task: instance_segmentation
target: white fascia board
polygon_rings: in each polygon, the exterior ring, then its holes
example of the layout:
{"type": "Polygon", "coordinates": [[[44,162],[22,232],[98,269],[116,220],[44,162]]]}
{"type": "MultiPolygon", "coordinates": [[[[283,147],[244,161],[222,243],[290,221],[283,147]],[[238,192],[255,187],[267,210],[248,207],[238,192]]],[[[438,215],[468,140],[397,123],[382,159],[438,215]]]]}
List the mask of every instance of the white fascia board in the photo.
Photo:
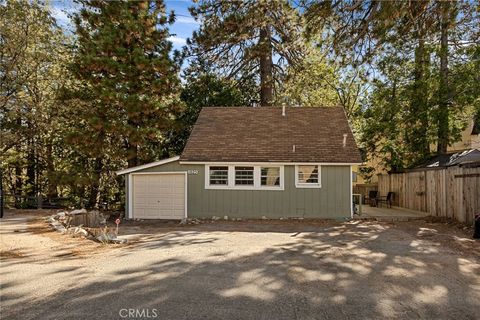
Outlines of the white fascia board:
{"type": "Polygon", "coordinates": [[[121,175],[130,173],[149,168],[165,164],[176,161],[178,161],[180,157],[176,156],[177,157],[174,157],[158,161],[138,166],[129,168],[122,170],[116,172],[116,175],[121,175]]]}

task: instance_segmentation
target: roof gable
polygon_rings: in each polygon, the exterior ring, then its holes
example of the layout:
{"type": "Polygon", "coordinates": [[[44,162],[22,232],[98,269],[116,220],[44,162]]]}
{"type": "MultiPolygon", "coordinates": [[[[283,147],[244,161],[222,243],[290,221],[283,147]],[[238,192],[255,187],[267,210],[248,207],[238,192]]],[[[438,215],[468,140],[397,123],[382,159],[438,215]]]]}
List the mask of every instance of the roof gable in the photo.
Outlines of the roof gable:
{"type": "Polygon", "coordinates": [[[121,175],[131,173],[153,167],[158,166],[176,161],[178,161],[180,157],[176,156],[171,158],[165,159],[158,161],[145,164],[121,170],[116,172],[117,175],[121,175]]]}
{"type": "Polygon", "coordinates": [[[345,114],[341,107],[287,107],[285,116],[282,116],[282,107],[207,107],[202,109],[179,161],[220,162],[278,162],[343,163],[362,163],[361,158],[345,114]],[[346,145],[342,144],[346,134],[346,145]]]}

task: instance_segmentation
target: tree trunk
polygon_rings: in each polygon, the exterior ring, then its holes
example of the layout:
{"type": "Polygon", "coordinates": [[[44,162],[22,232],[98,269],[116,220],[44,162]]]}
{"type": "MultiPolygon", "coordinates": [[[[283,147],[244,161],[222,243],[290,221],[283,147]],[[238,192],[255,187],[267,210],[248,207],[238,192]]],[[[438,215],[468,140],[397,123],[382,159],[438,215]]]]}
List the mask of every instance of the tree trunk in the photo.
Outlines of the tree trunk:
{"type": "Polygon", "coordinates": [[[429,154],[430,150],[427,133],[428,125],[428,85],[427,81],[429,66],[429,55],[425,47],[424,33],[421,28],[420,30],[416,32],[417,44],[415,51],[414,81],[412,98],[410,108],[410,119],[409,119],[411,128],[409,140],[409,146],[412,152],[412,160],[415,162],[423,159],[429,154]]]}
{"type": "MultiPolygon", "coordinates": [[[[15,194],[14,200],[15,204],[15,208],[19,208],[22,201],[21,198],[23,186],[22,168],[22,164],[20,158],[22,154],[22,150],[21,145],[20,143],[15,146],[17,157],[18,157],[15,162],[15,180],[13,193],[15,194]]],[[[21,128],[22,123],[20,117],[16,119],[17,127],[17,128],[21,128]]]]}
{"type": "MultiPolygon", "coordinates": [[[[19,159],[15,163],[15,178],[14,191],[13,193],[15,194],[14,201],[15,208],[19,208],[22,201],[21,198],[23,186],[22,173],[22,167],[19,159]]],[[[20,151],[17,152],[20,154],[20,151]]]]}
{"type": "Polygon", "coordinates": [[[261,93],[260,100],[262,106],[268,106],[272,105],[273,101],[273,91],[274,87],[273,78],[273,67],[272,54],[271,35],[270,28],[267,26],[260,30],[259,51],[260,49],[260,77],[261,93]]]}
{"type": "Polygon", "coordinates": [[[14,194],[19,195],[23,194],[22,193],[23,184],[22,175],[22,169],[21,165],[19,161],[16,161],[15,166],[15,181],[14,188],[15,186],[14,193],[14,194]]]}
{"type": "MultiPolygon", "coordinates": [[[[138,145],[135,141],[135,139],[131,134],[128,140],[126,148],[127,148],[127,157],[128,167],[133,167],[138,165],[138,145]]],[[[136,123],[132,120],[129,119],[128,122],[129,126],[136,129],[136,123]]]]}
{"type": "Polygon", "coordinates": [[[99,202],[100,181],[103,168],[103,163],[102,158],[96,158],[94,164],[93,180],[91,186],[91,190],[88,205],[89,208],[98,208],[99,202]]]}
{"type": "Polygon", "coordinates": [[[36,188],[36,167],[35,144],[33,140],[31,139],[30,138],[27,144],[27,171],[26,169],[27,178],[26,183],[27,181],[27,195],[30,196],[36,196],[37,191],[36,188]]]}
{"type": "Polygon", "coordinates": [[[440,2],[441,16],[441,25],[440,48],[440,73],[439,94],[438,96],[439,100],[438,104],[439,108],[438,113],[437,154],[446,154],[448,145],[449,135],[449,116],[450,94],[448,79],[449,70],[448,67],[448,41],[449,19],[449,10],[450,4],[448,1],[440,2]]]}
{"type": "Polygon", "coordinates": [[[128,154],[128,160],[127,158],[128,163],[128,167],[134,167],[138,165],[138,150],[137,145],[131,144],[129,144],[127,152],[128,154]]]}
{"type": "Polygon", "coordinates": [[[58,197],[56,180],[55,177],[55,170],[53,161],[53,157],[52,153],[53,149],[51,142],[47,142],[46,145],[46,165],[48,184],[47,195],[48,199],[50,199],[58,197]]]}

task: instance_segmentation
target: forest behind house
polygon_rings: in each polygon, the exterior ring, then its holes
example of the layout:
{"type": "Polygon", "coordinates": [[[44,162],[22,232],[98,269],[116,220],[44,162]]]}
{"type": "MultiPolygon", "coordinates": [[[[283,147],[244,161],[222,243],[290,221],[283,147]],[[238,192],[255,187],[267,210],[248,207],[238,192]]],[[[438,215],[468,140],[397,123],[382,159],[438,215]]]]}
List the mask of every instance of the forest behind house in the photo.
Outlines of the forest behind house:
{"type": "MultiPolygon", "coordinates": [[[[365,161],[376,157],[387,171],[396,172],[409,168],[437,154],[445,154],[449,145],[459,140],[463,130],[471,119],[480,116],[480,5],[478,1],[442,1],[270,0],[248,1],[226,0],[199,0],[192,3],[190,14],[200,24],[182,50],[173,50],[170,27],[177,18],[175,12],[168,12],[162,0],[129,1],[77,0],[74,5],[78,8],[71,16],[72,30],[65,29],[54,19],[49,2],[13,0],[0,2],[0,165],[3,187],[8,199],[17,207],[29,207],[40,195],[45,202],[64,201],[69,205],[90,207],[120,206],[123,201],[123,177],[116,176],[115,171],[180,154],[201,108],[213,106],[242,106],[251,107],[274,106],[317,107],[342,106],[347,114],[365,161]]],[[[367,180],[373,169],[365,165],[361,172],[367,180]]]]}

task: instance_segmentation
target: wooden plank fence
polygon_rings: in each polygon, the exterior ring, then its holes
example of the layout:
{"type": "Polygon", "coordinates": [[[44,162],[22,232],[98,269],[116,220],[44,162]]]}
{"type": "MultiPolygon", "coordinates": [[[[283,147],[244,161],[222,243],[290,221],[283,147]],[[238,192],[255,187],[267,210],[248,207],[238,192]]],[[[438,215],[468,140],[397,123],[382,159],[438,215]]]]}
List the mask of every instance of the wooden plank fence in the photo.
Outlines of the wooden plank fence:
{"type": "Polygon", "coordinates": [[[480,167],[463,167],[456,166],[446,168],[391,174],[378,175],[378,190],[380,195],[385,196],[390,191],[395,193],[393,205],[405,208],[429,213],[433,216],[451,218],[463,223],[469,224],[473,224],[475,214],[480,212],[480,167]]]}

